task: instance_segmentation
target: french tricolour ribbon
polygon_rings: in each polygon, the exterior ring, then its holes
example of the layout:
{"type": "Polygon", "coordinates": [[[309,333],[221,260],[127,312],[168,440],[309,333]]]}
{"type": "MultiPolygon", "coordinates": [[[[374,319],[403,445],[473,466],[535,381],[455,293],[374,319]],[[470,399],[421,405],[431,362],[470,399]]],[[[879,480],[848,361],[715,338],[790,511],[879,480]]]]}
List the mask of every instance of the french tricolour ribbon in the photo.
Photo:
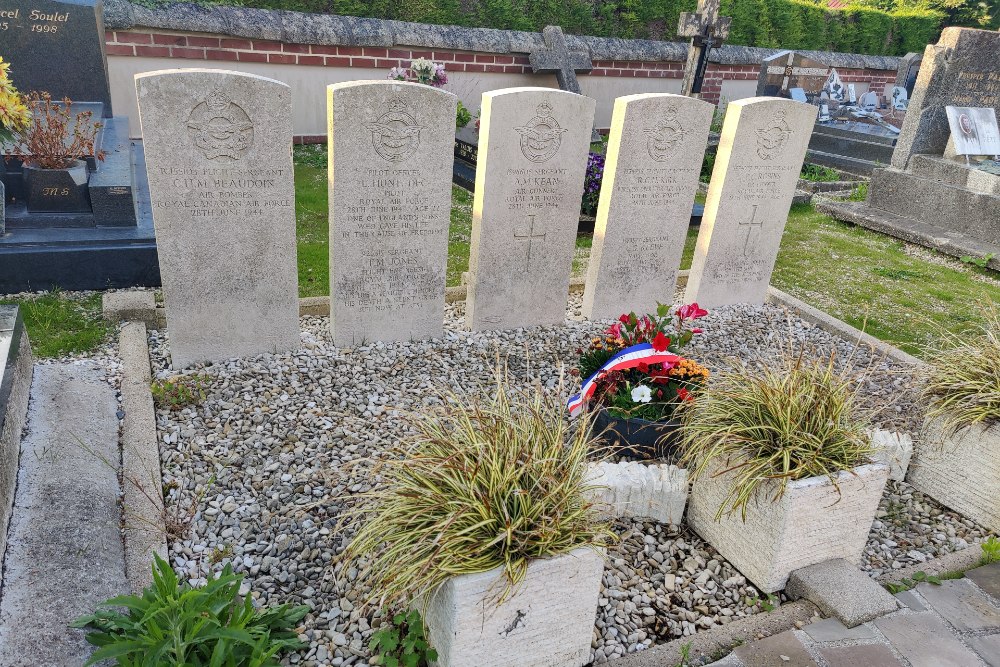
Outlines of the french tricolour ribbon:
{"type": "Polygon", "coordinates": [[[681,357],[665,351],[661,352],[656,350],[648,343],[641,343],[629,347],[616,354],[591,376],[583,382],[580,392],[571,397],[568,401],[567,406],[571,417],[577,416],[594,393],[598,377],[608,372],[624,370],[636,367],[640,364],[673,363],[680,361],[681,357]]]}

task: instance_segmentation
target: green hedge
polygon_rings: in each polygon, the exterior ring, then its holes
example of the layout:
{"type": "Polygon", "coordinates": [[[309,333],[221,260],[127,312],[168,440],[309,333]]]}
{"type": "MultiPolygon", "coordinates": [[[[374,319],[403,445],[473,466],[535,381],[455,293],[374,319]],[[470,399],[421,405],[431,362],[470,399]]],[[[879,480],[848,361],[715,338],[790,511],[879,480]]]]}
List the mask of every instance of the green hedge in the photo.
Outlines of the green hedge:
{"type": "MultiPolygon", "coordinates": [[[[537,31],[550,24],[561,25],[567,33],[626,38],[674,39],[679,12],[695,10],[697,0],[220,0],[225,3],[266,8],[381,18],[416,22],[537,31]]],[[[888,12],[862,7],[832,10],[808,0],[722,0],[722,14],[733,17],[729,44],[808,50],[824,50],[857,53],[899,55],[912,51],[922,51],[925,45],[936,42],[944,17],[940,12],[921,9],[902,9],[888,12]]]]}

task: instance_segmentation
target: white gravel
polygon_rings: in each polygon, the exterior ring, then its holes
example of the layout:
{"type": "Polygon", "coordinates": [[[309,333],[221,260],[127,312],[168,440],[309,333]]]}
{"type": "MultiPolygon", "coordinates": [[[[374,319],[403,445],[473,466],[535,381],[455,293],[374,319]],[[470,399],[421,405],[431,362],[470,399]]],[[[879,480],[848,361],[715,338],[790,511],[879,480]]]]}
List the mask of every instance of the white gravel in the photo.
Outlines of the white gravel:
{"type": "MultiPolygon", "coordinates": [[[[462,331],[462,302],[448,306],[445,335],[439,340],[370,345],[350,350],[338,350],[329,342],[327,318],[303,318],[301,351],[202,366],[186,371],[209,376],[208,398],[200,407],[157,412],[164,478],[171,506],[196,507],[191,534],[170,544],[172,564],[194,581],[228,562],[247,574],[250,594],[262,604],[305,603],[314,609],[303,625],[310,648],[287,659],[293,665],[366,665],[368,639],[379,618],[362,615],[349,571],[346,585],[338,584],[331,562],[347,538],[333,530],[346,498],[368,489],[370,462],[400,435],[399,409],[416,409],[434,400],[430,387],[444,385],[461,392],[487,392],[498,355],[507,358],[513,375],[554,388],[559,384],[562,363],[572,366],[578,349],[607,325],[579,321],[579,297],[574,298],[564,326],[477,333],[462,331]]],[[[623,542],[610,552],[594,639],[595,663],[761,610],[756,590],[708,546],[686,529],[637,520],[616,523],[623,542]]],[[[702,321],[706,331],[689,349],[690,356],[715,369],[731,358],[773,360],[788,336],[817,353],[836,351],[839,361],[872,368],[863,378],[873,403],[882,406],[881,426],[911,430],[917,422],[906,369],[871,355],[771,306],[723,308],[702,321]]],[[[901,532],[930,528],[930,542],[938,532],[972,541],[978,534],[960,528],[963,519],[921,508],[934,506],[900,490],[903,511],[914,513],[901,532]]],[[[871,567],[895,567],[912,547],[912,539],[897,539],[896,524],[882,519],[867,553],[871,567]],[[884,539],[898,543],[886,552],[884,539]]],[[[166,364],[168,342],[164,331],[149,335],[156,376],[174,376],[166,364]]]]}

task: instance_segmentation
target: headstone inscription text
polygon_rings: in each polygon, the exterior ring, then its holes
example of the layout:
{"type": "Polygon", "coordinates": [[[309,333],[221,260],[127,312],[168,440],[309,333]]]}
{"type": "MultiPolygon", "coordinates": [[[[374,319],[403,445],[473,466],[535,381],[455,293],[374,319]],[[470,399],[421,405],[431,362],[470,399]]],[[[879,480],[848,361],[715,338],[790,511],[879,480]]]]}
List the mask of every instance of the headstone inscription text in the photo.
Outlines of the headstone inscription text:
{"type": "Polygon", "coordinates": [[[592,320],[616,317],[623,312],[652,312],[658,302],[669,303],[673,299],[677,273],[685,241],[714,109],[710,103],[684,96],[669,94],[640,94],[618,98],[615,103],[583,303],[583,314],[592,320]]]}
{"type": "Polygon", "coordinates": [[[182,368],[198,361],[214,361],[297,348],[299,342],[298,301],[293,178],[291,155],[291,96],[289,86],[267,78],[222,70],[192,69],[145,73],[135,76],[161,277],[163,285],[173,367],[182,368]]]}
{"type": "Polygon", "coordinates": [[[510,328],[563,322],[567,301],[583,183],[595,106],[594,99],[546,88],[515,88],[484,93],[474,204],[467,320],[473,330],[510,328]]]}
{"type": "Polygon", "coordinates": [[[771,98],[750,98],[729,103],[685,296],[687,302],[696,301],[705,308],[738,303],[763,304],[818,107],[790,100],[771,98]]]}
{"type": "Polygon", "coordinates": [[[440,336],[443,326],[449,228],[456,96],[425,85],[392,81],[358,81],[328,86],[331,315],[331,325],[335,343],[342,347],[368,341],[407,340],[440,336]]]}

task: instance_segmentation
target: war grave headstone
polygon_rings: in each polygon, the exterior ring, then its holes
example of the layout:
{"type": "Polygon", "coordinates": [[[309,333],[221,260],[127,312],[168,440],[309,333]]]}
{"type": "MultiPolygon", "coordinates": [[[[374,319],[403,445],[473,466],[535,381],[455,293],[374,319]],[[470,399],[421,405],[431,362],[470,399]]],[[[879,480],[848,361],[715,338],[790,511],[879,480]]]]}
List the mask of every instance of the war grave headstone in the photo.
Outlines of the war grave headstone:
{"type": "Polygon", "coordinates": [[[263,77],[221,70],[189,69],[143,73],[135,77],[162,275],[172,366],[179,369],[200,361],[215,361],[294,349],[299,345],[298,297],[292,157],[291,92],[286,84],[263,77]]]}
{"type": "Polygon", "coordinates": [[[467,323],[472,330],[505,329],[564,322],[590,136],[596,104],[593,99],[567,92],[541,88],[511,88],[483,94],[479,159],[477,166],[470,259],[470,280],[466,309],[467,323]]]}
{"type": "MultiPolygon", "coordinates": [[[[85,289],[159,284],[153,228],[149,211],[142,149],[129,140],[127,118],[113,116],[104,46],[103,6],[101,0],[0,0],[0,25],[5,59],[11,63],[12,79],[21,92],[45,91],[58,101],[68,96],[72,101],[71,116],[88,111],[102,126],[97,133],[94,154],[70,171],[39,170],[16,159],[0,160],[0,178],[4,185],[6,205],[6,233],[0,237],[0,292],[50,288],[85,289]]],[[[0,153],[9,155],[10,147],[0,147],[0,153]]]]}
{"type": "Polygon", "coordinates": [[[683,12],[679,15],[677,36],[691,38],[682,81],[681,94],[698,98],[700,95],[708,64],[711,50],[723,44],[728,37],[732,17],[719,17],[720,0],[699,0],[696,12],[683,12]]]}
{"type": "Polygon", "coordinates": [[[337,346],[352,346],[363,342],[407,340],[440,336],[443,326],[451,195],[450,175],[452,168],[456,95],[424,85],[391,81],[359,81],[328,86],[331,315],[332,336],[337,346]]]}
{"type": "Polygon", "coordinates": [[[675,289],[676,276],[682,254],[714,110],[713,105],[693,98],[669,94],[642,94],[617,98],[615,102],[599,205],[583,301],[583,314],[590,319],[614,318],[622,312],[653,312],[657,302],[670,303],[675,289]]]}
{"type": "MultiPolygon", "coordinates": [[[[822,209],[840,219],[874,229],[957,256],[969,255],[982,257],[1000,252],[1000,177],[991,171],[992,160],[971,156],[969,161],[955,150],[969,140],[957,114],[955,127],[950,124],[947,107],[970,109],[967,129],[981,137],[972,118],[993,119],[1000,107],[1000,32],[967,28],[945,28],[938,43],[927,47],[890,166],[873,171],[867,203],[831,202],[822,204],[822,209]]],[[[995,268],[1000,264],[993,258],[989,264],[995,268]]]]}
{"type": "Polygon", "coordinates": [[[757,97],[731,102],[728,107],[719,148],[707,197],[705,215],[699,235],[685,294],[685,302],[695,301],[707,308],[737,303],[763,304],[818,107],[789,100],[757,97]]]}

